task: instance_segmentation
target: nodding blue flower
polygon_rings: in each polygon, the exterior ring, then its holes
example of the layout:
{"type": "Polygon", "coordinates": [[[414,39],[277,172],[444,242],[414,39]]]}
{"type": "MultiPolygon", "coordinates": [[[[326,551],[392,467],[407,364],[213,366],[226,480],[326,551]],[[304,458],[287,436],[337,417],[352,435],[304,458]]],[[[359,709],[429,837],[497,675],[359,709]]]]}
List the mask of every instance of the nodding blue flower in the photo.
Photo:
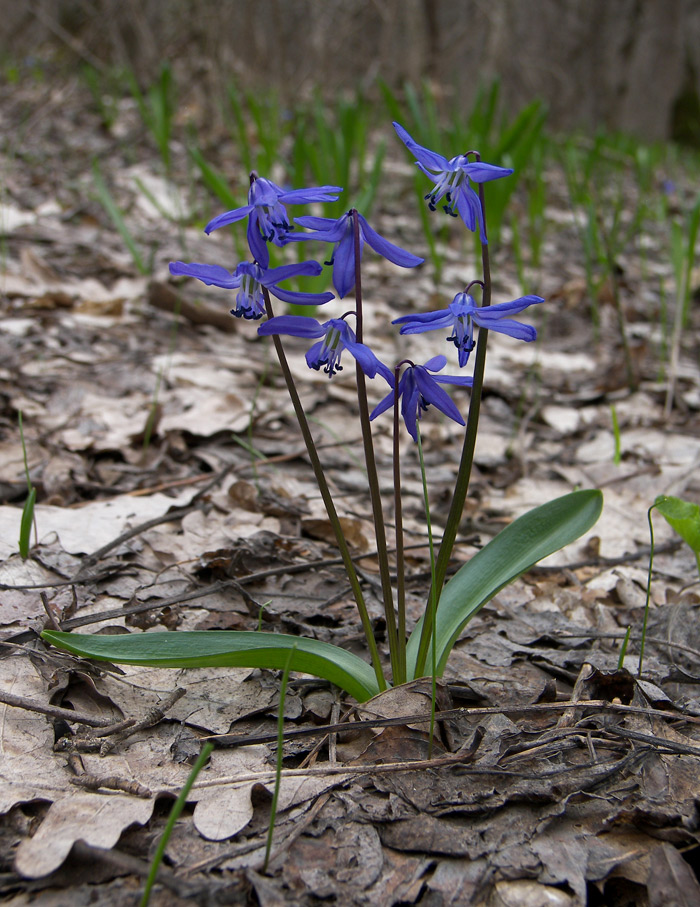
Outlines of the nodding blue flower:
{"type": "MultiPolygon", "coordinates": [[[[472,377],[448,376],[433,377],[430,373],[440,372],[447,362],[446,356],[440,355],[429,359],[424,366],[412,365],[405,369],[399,381],[398,392],[401,399],[401,413],[407,429],[413,440],[417,442],[417,422],[431,403],[450,418],[463,426],[465,423],[456,405],[440,384],[450,384],[471,387],[473,383],[472,377]]],[[[369,418],[373,419],[394,405],[394,391],[392,390],[375,408],[369,418]]]]}
{"type": "MultiPolygon", "coordinates": [[[[326,264],[333,264],[333,283],[340,299],[351,291],[355,283],[355,269],[353,211],[349,212],[338,219],[308,216],[296,218],[294,222],[317,232],[286,235],[286,242],[294,241],[315,240],[337,243],[332,256],[326,264]]],[[[402,267],[414,267],[423,263],[423,259],[397,247],[374,231],[363,216],[358,213],[360,256],[365,242],[377,253],[393,263],[402,267]]]]}
{"type": "Polygon", "coordinates": [[[482,183],[510,175],[514,172],[512,168],[505,168],[477,161],[470,162],[467,155],[462,154],[449,159],[418,144],[399,123],[394,121],[393,125],[399,137],[410,151],[417,157],[416,165],[435,182],[432,189],[425,197],[429,203],[429,208],[434,211],[444,196],[446,203],[442,207],[448,215],[461,217],[468,229],[474,232],[478,222],[482,242],[487,243],[482,207],[477,193],[470,185],[470,180],[476,183],[482,183]]]}
{"type": "Polygon", "coordinates": [[[269,253],[265,241],[282,246],[289,231],[293,229],[288,220],[285,204],[304,204],[316,202],[336,201],[343,188],[332,186],[325,186],[286,191],[270,180],[251,175],[251,184],[248,195],[248,204],[220,215],[209,222],[205,228],[207,235],[215,230],[238,221],[249,215],[247,233],[248,243],[254,257],[261,266],[267,267],[269,263],[269,253]]]}
{"type": "Polygon", "coordinates": [[[257,328],[260,335],[282,334],[308,338],[323,338],[311,346],[305,355],[309,368],[326,372],[330,379],[337,372],[343,370],[340,361],[342,352],[346,350],[354,357],[368,377],[373,378],[378,374],[382,375],[392,387],[394,378],[391,370],[379,360],[369,347],[362,343],[357,342],[355,334],[343,318],[330,320],[322,324],[311,317],[292,315],[271,318],[257,328]]]}
{"type": "Polygon", "coordinates": [[[240,288],[236,298],[236,306],[230,313],[237,317],[256,320],[261,318],[265,313],[265,303],[262,287],[284,302],[300,305],[321,305],[334,298],[332,293],[304,293],[285,290],[276,285],[281,281],[296,276],[318,276],[324,270],[316,260],[269,269],[257,264],[245,262],[238,265],[233,273],[221,266],[193,263],[176,262],[170,263],[170,273],[176,276],[183,275],[195,278],[206,284],[228,289],[240,288]]]}
{"type": "Polygon", "coordinates": [[[474,324],[487,329],[496,331],[526,342],[534,341],[537,335],[536,328],[514,320],[509,317],[520,312],[531,305],[544,302],[544,298],[534,295],[525,296],[510,302],[483,307],[477,306],[472,296],[465,292],[456,295],[453,301],[448,308],[427,313],[404,316],[391,322],[401,325],[400,334],[414,334],[439,329],[452,329],[452,334],[446,339],[453,342],[457,348],[460,367],[464,367],[475,345],[474,336],[474,324]]]}

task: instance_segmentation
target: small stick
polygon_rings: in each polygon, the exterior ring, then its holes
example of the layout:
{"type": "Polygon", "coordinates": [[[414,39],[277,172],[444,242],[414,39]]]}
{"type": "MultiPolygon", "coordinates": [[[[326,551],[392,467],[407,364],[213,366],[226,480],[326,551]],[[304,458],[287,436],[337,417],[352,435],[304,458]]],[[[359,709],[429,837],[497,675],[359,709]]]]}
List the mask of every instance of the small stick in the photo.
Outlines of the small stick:
{"type": "Polygon", "coordinates": [[[113,723],[110,719],[93,717],[81,714],[73,710],[36,702],[23,697],[0,690],[0,702],[15,708],[19,708],[43,714],[53,718],[62,719],[71,723],[78,723],[91,727],[104,728],[113,723]]]}

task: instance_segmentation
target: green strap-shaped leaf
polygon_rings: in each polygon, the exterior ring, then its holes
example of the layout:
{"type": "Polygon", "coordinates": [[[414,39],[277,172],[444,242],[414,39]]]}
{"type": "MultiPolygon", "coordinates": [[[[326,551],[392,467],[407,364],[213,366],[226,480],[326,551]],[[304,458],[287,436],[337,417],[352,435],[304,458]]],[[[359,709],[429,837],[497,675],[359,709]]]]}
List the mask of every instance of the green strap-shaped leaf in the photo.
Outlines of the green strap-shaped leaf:
{"type": "Polygon", "coordinates": [[[284,669],[292,649],[291,670],[308,673],[332,682],[359,701],[365,701],[379,692],[376,676],[371,666],[355,655],[331,644],[303,637],[252,631],[183,631],[140,633],[125,635],[85,635],[47,630],[41,634],[44,639],[58,647],[84,657],[111,662],[146,666],[179,668],[225,666],[284,669]]]}
{"type": "MultiPolygon", "coordinates": [[[[571,493],[530,511],[517,519],[503,530],[456,573],[443,589],[437,608],[437,660],[438,674],[442,673],[453,646],[466,624],[478,610],[503,588],[542,559],[572,542],[593,526],[601,513],[603,498],[599,490],[584,490],[571,493]]],[[[422,623],[422,618],[411,635],[407,649],[409,679],[415,676],[422,623]]]]}

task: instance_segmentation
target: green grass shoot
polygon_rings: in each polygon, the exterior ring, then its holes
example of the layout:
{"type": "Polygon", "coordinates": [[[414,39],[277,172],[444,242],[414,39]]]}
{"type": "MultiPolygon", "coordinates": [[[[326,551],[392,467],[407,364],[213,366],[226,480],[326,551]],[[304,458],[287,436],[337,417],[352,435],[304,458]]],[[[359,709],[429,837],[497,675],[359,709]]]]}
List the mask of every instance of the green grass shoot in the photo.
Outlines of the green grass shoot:
{"type": "Polygon", "coordinates": [[[277,812],[281,782],[281,775],[283,759],[284,735],[284,708],[292,660],[296,647],[290,649],[284,669],[281,685],[278,712],[276,765],[275,774],[275,782],[271,807],[271,812],[266,844],[265,856],[263,866],[263,872],[266,873],[270,858],[277,812]]]}
{"type": "Polygon", "coordinates": [[[631,625],[628,625],[621,647],[619,656],[618,661],[618,671],[622,670],[623,668],[631,633],[631,625]]]}
{"type": "Polygon", "coordinates": [[[98,200],[102,205],[117,230],[130,253],[137,269],[141,274],[146,275],[150,272],[150,268],[145,262],[129,229],[120,210],[113,197],[102,175],[99,162],[95,158],[92,163],[93,178],[98,200]]]}
{"type": "Polygon", "coordinates": [[[35,523],[34,514],[37,490],[32,484],[29,470],[27,452],[23,428],[23,420],[21,409],[18,413],[18,419],[25,475],[27,484],[28,495],[24,505],[20,524],[19,545],[19,552],[22,559],[26,559],[29,553],[32,527],[35,523]]]}
{"type": "Polygon", "coordinates": [[[614,441],[614,448],[613,461],[615,466],[619,466],[622,458],[621,453],[621,441],[620,428],[616,408],[614,404],[611,404],[610,408],[614,441]]]}
{"type": "Polygon", "coordinates": [[[160,839],[153,858],[140,904],[140,907],[145,907],[149,904],[153,886],[169,840],[176,822],[183,810],[192,787],[202,769],[206,764],[214,748],[214,743],[207,742],[203,746],[199,756],[193,766],[172,808],[162,835],[160,839]]]}

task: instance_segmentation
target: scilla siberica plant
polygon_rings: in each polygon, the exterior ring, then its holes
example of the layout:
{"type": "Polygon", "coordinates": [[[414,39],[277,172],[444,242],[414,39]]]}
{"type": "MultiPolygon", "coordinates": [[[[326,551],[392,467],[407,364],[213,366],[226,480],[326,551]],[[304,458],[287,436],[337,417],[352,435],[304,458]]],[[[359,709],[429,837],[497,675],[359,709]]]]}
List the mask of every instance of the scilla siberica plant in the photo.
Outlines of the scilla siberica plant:
{"type": "Polygon", "coordinates": [[[393,367],[381,362],[365,341],[363,327],[362,262],[364,246],[403,268],[413,268],[424,261],[378,234],[355,208],[337,220],[311,216],[296,218],[296,224],[310,231],[300,233],[290,222],[285,205],[335,201],[342,189],[330,186],[288,191],[251,173],[248,204],[213,219],[205,232],[248,218],[247,235],[252,258],[230,271],[218,265],[171,263],[171,274],[191,276],[210,285],[237,290],[232,315],[261,322],[257,332],[272,339],[358,609],[370,655],[370,664],[344,649],[313,639],[256,631],[163,632],[122,636],[94,636],[45,631],[44,639],[79,655],[129,664],[180,667],[226,665],[298,670],[329,680],[361,702],[387,688],[425,675],[439,676],[464,625],[498,591],[543,558],[576,539],[594,524],[602,508],[602,494],[595,490],[573,492],[520,516],[444,583],[466,498],[476,441],[489,330],[528,342],[536,339],[535,329],[510,317],[545,301],[537,295],[492,305],[484,183],[509,176],[514,171],[482,162],[478,153],[471,150],[448,159],[417,144],[397,122],[395,131],[434,185],[426,195],[429,208],[460,219],[469,230],[480,232],[483,271],[442,310],[416,313],[395,319],[401,334],[443,330],[457,351],[457,370],[464,370],[474,352],[472,375],[447,370],[447,357],[439,351],[424,364],[405,359],[393,367]],[[308,338],[307,365],[332,377],[354,358],[359,414],[375,530],[391,671],[382,662],[361,585],[284,350],[282,336],[308,338]],[[422,472],[430,543],[432,580],[425,613],[409,635],[405,611],[403,535],[401,515],[400,420],[417,446],[422,472]],[[462,453],[451,505],[436,556],[433,546],[419,424],[432,407],[465,428],[462,453]],[[302,306],[321,306],[334,297],[331,293],[298,293],[278,286],[290,277],[321,274],[321,265],[315,261],[270,268],[269,243],[282,247],[291,242],[332,243],[333,284],[340,299],[354,290],[355,306],[340,317],[322,321],[302,315],[275,315],[271,297],[302,306]],[[394,414],[394,501],[396,590],[392,586],[387,538],[370,422],[390,409],[394,414]],[[387,394],[370,413],[365,380],[386,382],[387,394]],[[470,389],[471,397],[466,422],[445,386],[470,389]]]}

